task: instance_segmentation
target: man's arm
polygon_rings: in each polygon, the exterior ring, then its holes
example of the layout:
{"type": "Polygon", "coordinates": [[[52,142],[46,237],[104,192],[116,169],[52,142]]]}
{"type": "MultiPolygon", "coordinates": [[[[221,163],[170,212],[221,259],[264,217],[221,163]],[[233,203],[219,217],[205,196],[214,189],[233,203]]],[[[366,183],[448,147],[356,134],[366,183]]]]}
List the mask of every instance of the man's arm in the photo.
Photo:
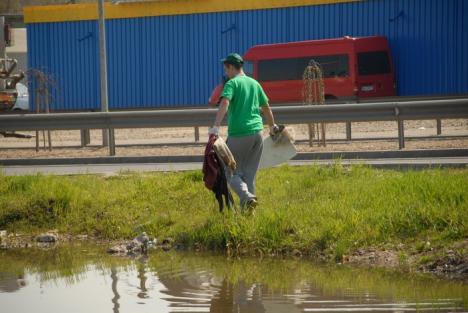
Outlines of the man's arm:
{"type": "Polygon", "coordinates": [[[266,121],[270,128],[276,125],[275,124],[275,123],[273,114],[269,105],[267,104],[262,106],[261,107],[262,113],[266,120],[266,121]]]}
{"type": "Polygon", "coordinates": [[[222,98],[219,107],[216,117],[214,125],[216,127],[220,127],[221,123],[223,120],[226,114],[230,101],[226,98],[222,98]]]}
{"type": "Polygon", "coordinates": [[[226,98],[223,97],[221,101],[218,109],[213,127],[209,128],[208,133],[210,135],[214,135],[218,136],[219,132],[219,128],[226,114],[229,104],[230,101],[226,98]]]}

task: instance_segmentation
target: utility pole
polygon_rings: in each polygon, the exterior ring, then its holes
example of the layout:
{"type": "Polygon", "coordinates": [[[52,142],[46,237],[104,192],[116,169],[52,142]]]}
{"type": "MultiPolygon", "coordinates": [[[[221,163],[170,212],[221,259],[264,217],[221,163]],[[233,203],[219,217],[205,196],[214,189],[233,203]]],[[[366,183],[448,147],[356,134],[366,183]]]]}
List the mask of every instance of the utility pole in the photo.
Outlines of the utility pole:
{"type": "MultiPolygon", "coordinates": [[[[6,55],[6,39],[4,36],[5,18],[4,16],[0,16],[0,59],[4,59],[5,61],[6,55]]],[[[4,79],[0,79],[0,90],[2,90],[6,89],[6,80],[4,79]]],[[[6,63],[4,63],[5,65],[6,67],[6,63]]]]}
{"type": "MultiPolygon", "coordinates": [[[[104,0],[98,0],[99,32],[99,44],[100,66],[100,76],[101,98],[101,112],[109,112],[108,103],[108,94],[107,71],[106,48],[105,28],[104,7],[104,0]]],[[[109,146],[109,153],[111,156],[115,155],[115,149],[114,130],[110,128],[111,129],[103,129],[102,133],[103,137],[103,146],[109,146]]]]}
{"type": "Polygon", "coordinates": [[[0,26],[1,30],[0,37],[0,58],[6,58],[6,41],[4,29],[5,29],[5,18],[4,16],[0,16],[0,26]]]}

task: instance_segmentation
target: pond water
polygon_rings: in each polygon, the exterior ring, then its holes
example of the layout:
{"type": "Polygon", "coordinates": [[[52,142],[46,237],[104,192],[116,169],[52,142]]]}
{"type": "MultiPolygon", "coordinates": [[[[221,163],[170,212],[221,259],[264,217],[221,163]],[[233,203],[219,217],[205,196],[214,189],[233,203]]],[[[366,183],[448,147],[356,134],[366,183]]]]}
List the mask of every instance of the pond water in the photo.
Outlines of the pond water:
{"type": "Polygon", "coordinates": [[[468,285],[457,282],[440,281],[431,277],[410,275],[381,270],[359,269],[341,266],[323,266],[304,260],[282,259],[228,259],[224,256],[183,252],[153,252],[148,255],[133,258],[110,256],[105,253],[105,247],[87,246],[67,246],[48,250],[30,249],[0,251],[0,313],[79,312],[159,312],[273,312],[404,312],[408,311],[431,312],[466,312],[468,305],[468,285]]]}

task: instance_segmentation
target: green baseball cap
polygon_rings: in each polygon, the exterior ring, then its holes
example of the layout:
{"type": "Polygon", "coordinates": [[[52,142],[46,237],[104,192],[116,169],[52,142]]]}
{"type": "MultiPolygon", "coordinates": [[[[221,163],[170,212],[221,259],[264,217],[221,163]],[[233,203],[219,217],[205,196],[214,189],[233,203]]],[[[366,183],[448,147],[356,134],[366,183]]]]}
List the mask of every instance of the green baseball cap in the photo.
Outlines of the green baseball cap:
{"type": "Polygon", "coordinates": [[[243,59],[239,54],[235,53],[231,53],[227,55],[226,58],[221,59],[221,63],[236,64],[242,64],[244,63],[243,59]]]}

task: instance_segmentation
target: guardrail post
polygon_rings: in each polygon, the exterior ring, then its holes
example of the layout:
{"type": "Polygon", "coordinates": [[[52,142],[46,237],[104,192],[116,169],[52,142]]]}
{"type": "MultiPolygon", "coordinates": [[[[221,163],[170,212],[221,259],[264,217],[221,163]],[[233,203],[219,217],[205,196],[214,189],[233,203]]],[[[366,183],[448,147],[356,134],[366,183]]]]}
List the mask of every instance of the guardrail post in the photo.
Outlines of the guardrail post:
{"type": "Polygon", "coordinates": [[[315,129],[314,124],[308,124],[309,143],[310,148],[311,147],[313,146],[313,142],[315,135],[315,129]]]}
{"type": "Polygon", "coordinates": [[[102,145],[103,147],[107,147],[109,144],[109,136],[108,129],[102,129],[102,138],[103,140],[102,145]]]}
{"type": "Polygon", "coordinates": [[[194,136],[195,134],[195,142],[199,142],[200,141],[199,132],[199,127],[197,126],[193,129],[195,129],[194,136]]]}
{"type": "Polygon", "coordinates": [[[400,109],[397,102],[396,104],[395,102],[394,113],[397,120],[398,126],[398,132],[399,148],[400,150],[405,148],[404,129],[404,119],[403,121],[400,117],[400,109]]]}
{"type": "Polygon", "coordinates": [[[437,134],[439,137],[442,133],[442,129],[441,120],[439,119],[436,120],[437,124],[437,134]]]}
{"type": "Polygon", "coordinates": [[[350,141],[352,138],[352,129],[351,122],[346,122],[346,140],[350,141]]]}
{"type": "Polygon", "coordinates": [[[81,143],[81,147],[84,147],[90,144],[90,130],[88,129],[81,129],[80,132],[81,143]]]}
{"type": "Polygon", "coordinates": [[[398,132],[399,144],[399,148],[400,150],[405,148],[404,128],[404,121],[402,120],[398,120],[398,132]]]}
{"type": "Polygon", "coordinates": [[[115,129],[111,128],[107,131],[109,131],[109,155],[111,156],[115,156],[115,137],[114,130],[115,129]]]}
{"type": "MultiPolygon", "coordinates": [[[[39,97],[39,93],[36,89],[35,92],[35,97],[34,102],[35,104],[36,114],[39,114],[40,112],[39,104],[40,106],[39,97]]],[[[40,143],[39,134],[40,133],[38,129],[35,130],[36,148],[36,152],[39,152],[39,147],[40,143]]]]}
{"type": "MultiPolygon", "coordinates": [[[[44,102],[45,106],[45,110],[47,114],[50,113],[49,104],[49,93],[47,88],[44,88],[45,97],[44,102]]],[[[48,144],[48,150],[51,151],[52,151],[51,134],[51,130],[47,130],[48,144]]]]}
{"type": "Polygon", "coordinates": [[[80,142],[81,142],[80,146],[82,147],[86,146],[85,134],[85,130],[81,129],[80,132],[80,142]]]}

